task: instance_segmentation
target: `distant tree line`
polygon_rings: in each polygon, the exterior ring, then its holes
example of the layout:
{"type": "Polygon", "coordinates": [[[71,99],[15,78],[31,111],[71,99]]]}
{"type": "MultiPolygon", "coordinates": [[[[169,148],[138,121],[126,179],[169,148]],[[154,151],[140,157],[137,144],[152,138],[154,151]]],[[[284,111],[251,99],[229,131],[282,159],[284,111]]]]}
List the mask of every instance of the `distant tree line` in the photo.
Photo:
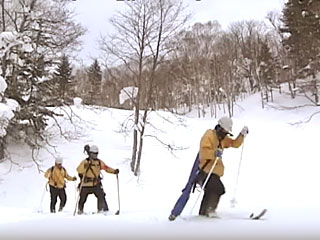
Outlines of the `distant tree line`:
{"type": "MultiPolygon", "coordinates": [[[[268,23],[250,20],[232,23],[227,30],[223,31],[218,22],[197,23],[190,27],[170,35],[165,47],[170,50],[154,69],[151,99],[152,105],[142,103],[141,108],[150,107],[154,109],[168,109],[177,113],[184,113],[196,108],[200,117],[205,114],[215,116],[217,107],[224,103],[227,113],[232,117],[234,103],[244,95],[261,92],[261,106],[264,107],[265,102],[273,101],[273,90],[281,91],[280,84],[287,83],[293,99],[298,92],[305,94],[311,90],[313,95],[309,98],[315,104],[319,104],[319,59],[320,54],[319,1],[309,1],[291,0],[286,3],[281,15],[272,11],[267,15],[268,23]],[[210,107],[210,113],[203,112],[206,107],[210,107]],[[303,83],[297,85],[299,79],[304,79],[303,83]]],[[[139,32],[131,32],[119,33],[119,41],[108,47],[106,43],[110,44],[109,39],[103,39],[101,46],[103,52],[110,58],[110,54],[117,55],[118,59],[126,59],[116,65],[101,63],[105,68],[95,70],[101,72],[101,80],[95,83],[100,85],[100,91],[93,93],[99,96],[95,102],[108,107],[132,108],[135,104],[120,104],[119,99],[120,90],[124,87],[131,86],[138,87],[138,82],[133,80],[136,73],[141,77],[140,84],[147,87],[148,77],[150,71],[152,58],[151,53],[144,61],[136,62],[124,47],[127,40],[120,36],[139,37],[139,32]],[[141,64],[141,72],[134,70],[135,65],[141,64]],[[111,53],[118,48],[118,53],[111,53]]],[[[82,97],[87,99],[93,94],[89,92],[91,82],[87,70],[83,68],[77,71],[77,88],[82,97]]],[[[130,23],[134,26],[134,22],[138,25],[141,15],[137,15],[135,19],[131,18],[124,22],[125,16],[119,16],[112,21],[114,25],[120,27],[130,23]]],[[[139,97],[146,98],[150,95],[146,87],[139,87],[139,97]]],[[[134,5],[130,2],[129,7],[138,6],[139,0],[134,5]]],[[[93,70],[97,60],[88,68],[93,70]]]]}

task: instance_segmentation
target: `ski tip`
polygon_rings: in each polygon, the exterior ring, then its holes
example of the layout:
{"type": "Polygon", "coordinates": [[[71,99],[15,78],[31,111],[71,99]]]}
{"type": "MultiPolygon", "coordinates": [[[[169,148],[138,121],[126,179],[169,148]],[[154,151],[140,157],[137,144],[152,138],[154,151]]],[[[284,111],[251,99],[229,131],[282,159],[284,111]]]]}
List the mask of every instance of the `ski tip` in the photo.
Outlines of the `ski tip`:
{"type": "Polygon", "coordinates": [[[267,209],[263,209],[258,215],[256,215],[253,213],[251,213],[249,217],[251,218],[249,219],[258,220],[262,218],[260,217],[263,217],[267,211],[267,209]]]}

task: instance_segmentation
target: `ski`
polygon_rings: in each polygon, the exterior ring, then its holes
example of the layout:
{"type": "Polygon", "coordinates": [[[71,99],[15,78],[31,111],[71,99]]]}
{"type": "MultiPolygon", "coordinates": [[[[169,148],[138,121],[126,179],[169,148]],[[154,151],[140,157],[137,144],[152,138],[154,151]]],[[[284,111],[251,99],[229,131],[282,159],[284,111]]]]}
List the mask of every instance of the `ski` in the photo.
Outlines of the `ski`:
{"type": "Polygon", "coordinates": [[[198,153],[195,159],[192,169],[190,173],[189,178],[183,190],[182,189],[182,193],[176,202],[169,216],[169,220],[172,221],[174,221],[181,213],[186,205],[188,201],[193,188],[198,174],[199,172],[199,165],[200,161],[199,157],[199,153],[198,153]]]}
{"type": "Polygon", "coordinates": [[[108,211],[103,212],[99,212],[93,211],[91,212],[84,212],[81,214],[75,214],[78,216],[83,216],[81,215],[85,216],[98,215],[102,215],[106,216],[110,215],[114,215],[113,213],[108,211]]]}
{"type": "Polygon", "coordinates": [[[253,213],[250,214],[249,218],[253,220],[258,220],[262,218],[265,214],[267,211],[267,209],[263,209],[260,213],[256,215],[253,213]]]}
{"type": "Polygon", "coordinates": [[[199,216],[200,215],[186,217],[180,216],[181,219],[185,221],[191,221],[195,220],[200,221],[198,220],[205,221],[218,220],[216,221],[225,220],[262,220],[267,211],[267,209],[264,209],[259,212],[255,213],[251,213],[249,216],[242,213],[243,214],[239,213],[235,214],[234,213],[226,212],[219,214],[218,215],[213,217],[199,216]]]}

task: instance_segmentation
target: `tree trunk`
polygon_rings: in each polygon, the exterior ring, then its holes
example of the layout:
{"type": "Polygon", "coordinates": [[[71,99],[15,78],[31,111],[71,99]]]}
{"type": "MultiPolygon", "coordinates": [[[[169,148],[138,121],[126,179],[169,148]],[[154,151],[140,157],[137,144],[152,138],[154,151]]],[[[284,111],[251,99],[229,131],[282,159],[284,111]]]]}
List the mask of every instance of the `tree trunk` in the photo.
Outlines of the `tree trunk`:
{"type": "Polygon", "coordinates": [[[290,93],[292,99],[296,98],[295,97],[291,84],[289,79],[288,83],[288,86],[290,93]]]}
{"type": "Polygon", "coordinates": [[[4,159],[5,155],[5,151],[4,153],[5,147],[5,142],[3,137],[0,137],[0,162],[4,159]]]}
{"type": "Polygon", "coordinates": [[[135,177],[136,176],[139,174],[140,170],[140,166],[142,153],[143,145],[143,140],[145,128],[147,123],[148,110],[147,107],[144,111],[144,113],[142,121],[142,125],[140,134],[139,145],[137,161],[136,167],[134,173],[135,177]]]}
{"type": "Polygon", "coordinates": [[[134,172],[135,170],[136,159],[137,145],[137,131],[135,128],[134,130],[133,145],[132,152],[131,165],[130,163],[131,167],[131,171],[134,172]]]}
{"type": "MultiPolygon", "coordinates": [[[[140,136],[139,146],[137,160],[136,169],[135,167],[134,175],[137,176],[139,175],[140,171],[141,158],[142,154],[143,144],[143,133],[141,133],[140,136]]],[[[145,126],[142,127],[142,132],[144,132],[145,126]]]]}
{"type": "Polygon", "coordinates": [[[262,109],[264,109],[264,102],[263,91],[262,90],[260,91],[261,99],[262,109]]]}
{"type": "Polygon", "coordinates": [[[313,74],[313,78],[312,83],[314,91],[315,103],[317,105],[319,104],[319,100],[318,89],[316,76],[317,75],[313,74]]]}
{"type": "Polygon", "coordinates": [[[138,141],[138,133],[139,115],[139,108],[136,107],[135,110],[135,119],[134,128],[133,145],[132,152],[131,167],[131,171],[134,172],[135,172],[136,166],[136,157],[138,141]]]}

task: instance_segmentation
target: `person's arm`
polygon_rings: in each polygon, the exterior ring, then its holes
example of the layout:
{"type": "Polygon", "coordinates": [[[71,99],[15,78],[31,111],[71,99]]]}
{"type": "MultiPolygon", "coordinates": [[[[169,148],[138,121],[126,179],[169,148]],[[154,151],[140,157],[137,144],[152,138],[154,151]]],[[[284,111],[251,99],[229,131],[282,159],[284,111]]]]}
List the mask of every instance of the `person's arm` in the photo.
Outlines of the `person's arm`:
{"type": "Polygon", "coordinates": [[[77,179],[74,175],[74,177],[71,177],[68,173],[66,169],[65,170],[65,178],[70,181],[74,181],[77,179]]]}
{"type": "Polygon", "coordinates": [[[109,173],[115,174],[119,174],[119,169],[114,169],[105,164],[102,160],[100,160],[101,162],[101,169],[102,169],[109,173]]]}
{"type": "Polygon", "coordinates": [[[236,148],[240,147],[242,144],[246,135],[248,134],[248,127],[245,126],[241,131],[235,140],[227,136],[226,137],[223,144],[225,148],[231,147],[236,148]]]}
{"type": "Polygon", "coordinates": [[[45,172],[45,176],[44,174],[45,178],[48,178],[48,180],[51,176],[51,168],[50,168],[45,172]]]}

